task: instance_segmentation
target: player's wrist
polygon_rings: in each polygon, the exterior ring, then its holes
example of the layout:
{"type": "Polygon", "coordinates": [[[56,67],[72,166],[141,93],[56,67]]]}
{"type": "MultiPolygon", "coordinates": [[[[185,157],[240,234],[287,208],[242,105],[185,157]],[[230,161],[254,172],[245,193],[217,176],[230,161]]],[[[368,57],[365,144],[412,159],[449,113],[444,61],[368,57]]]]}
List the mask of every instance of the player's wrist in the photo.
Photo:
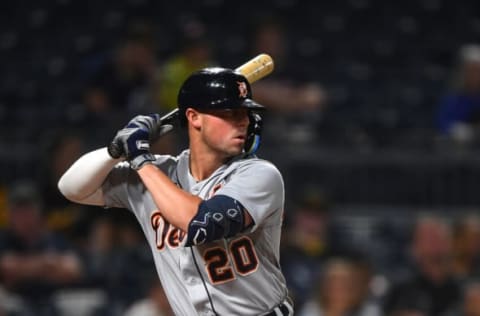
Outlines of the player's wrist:
{"type": "Polygon", "coordinates": [[[135,170],[138,170],[144,166],[148,164],[153,164],[153,163],[156,159],[154,155],[148,152],[148,153],[141,154],[130,160],[130,167],[135,170]]]}

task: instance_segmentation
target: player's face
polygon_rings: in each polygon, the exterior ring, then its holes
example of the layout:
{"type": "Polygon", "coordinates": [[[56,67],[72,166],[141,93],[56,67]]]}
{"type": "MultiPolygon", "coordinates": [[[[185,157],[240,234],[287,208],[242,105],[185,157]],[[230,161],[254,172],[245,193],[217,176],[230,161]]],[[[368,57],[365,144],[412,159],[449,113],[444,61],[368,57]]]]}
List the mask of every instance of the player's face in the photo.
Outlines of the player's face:
{"type": "Polygon", "coordinates": [[[210,110],[202,111],[202,127],[201,131],[203,140],[207,146],[229,157],[240,154],[242,152],[246,139],[249,122],[248,109],[244,108],[236,108],[238,109],[214,110],[210,110]]]}

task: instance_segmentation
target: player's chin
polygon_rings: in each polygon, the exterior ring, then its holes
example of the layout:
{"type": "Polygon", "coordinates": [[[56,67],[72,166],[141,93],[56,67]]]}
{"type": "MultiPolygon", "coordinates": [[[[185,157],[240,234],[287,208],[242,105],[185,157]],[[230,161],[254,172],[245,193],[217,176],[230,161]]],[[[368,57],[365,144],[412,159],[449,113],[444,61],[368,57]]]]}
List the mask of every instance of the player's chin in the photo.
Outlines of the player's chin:
{"type": "Polygon", "coordinates": [[[235,142],[233,143],[229,146],[228,147],[227,151],[230,156],[234,156],[242,153],[243,151],[244,146],[245,142],[243,141],[235,142]]]}

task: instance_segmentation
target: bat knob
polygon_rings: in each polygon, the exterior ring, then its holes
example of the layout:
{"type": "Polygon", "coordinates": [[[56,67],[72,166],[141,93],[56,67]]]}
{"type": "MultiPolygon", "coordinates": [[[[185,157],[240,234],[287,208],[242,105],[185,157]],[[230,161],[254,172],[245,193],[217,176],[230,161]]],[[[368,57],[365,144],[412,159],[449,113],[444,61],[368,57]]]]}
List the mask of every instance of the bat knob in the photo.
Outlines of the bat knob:
{"type": "Polygon", "coordinates": [[[115,159],[122,157],[123,153],[123,149],[121,145],[115,142],[112,142],[108,145],[107,150],[108,152],[111,157],[115,159]]]}

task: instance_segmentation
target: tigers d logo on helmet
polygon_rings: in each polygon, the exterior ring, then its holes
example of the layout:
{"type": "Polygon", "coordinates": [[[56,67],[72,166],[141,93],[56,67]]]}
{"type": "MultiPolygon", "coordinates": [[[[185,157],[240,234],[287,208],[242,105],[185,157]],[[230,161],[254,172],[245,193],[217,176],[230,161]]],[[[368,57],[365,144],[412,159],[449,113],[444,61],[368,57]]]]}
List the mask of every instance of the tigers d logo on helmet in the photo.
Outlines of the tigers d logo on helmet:
{"type": "Polygon", "coordinates": [[[244,98],[246,98],[248,95],[248,91],[246,83],[241,81],[237,81],[239,92],[239,97],[244,98]]]}

